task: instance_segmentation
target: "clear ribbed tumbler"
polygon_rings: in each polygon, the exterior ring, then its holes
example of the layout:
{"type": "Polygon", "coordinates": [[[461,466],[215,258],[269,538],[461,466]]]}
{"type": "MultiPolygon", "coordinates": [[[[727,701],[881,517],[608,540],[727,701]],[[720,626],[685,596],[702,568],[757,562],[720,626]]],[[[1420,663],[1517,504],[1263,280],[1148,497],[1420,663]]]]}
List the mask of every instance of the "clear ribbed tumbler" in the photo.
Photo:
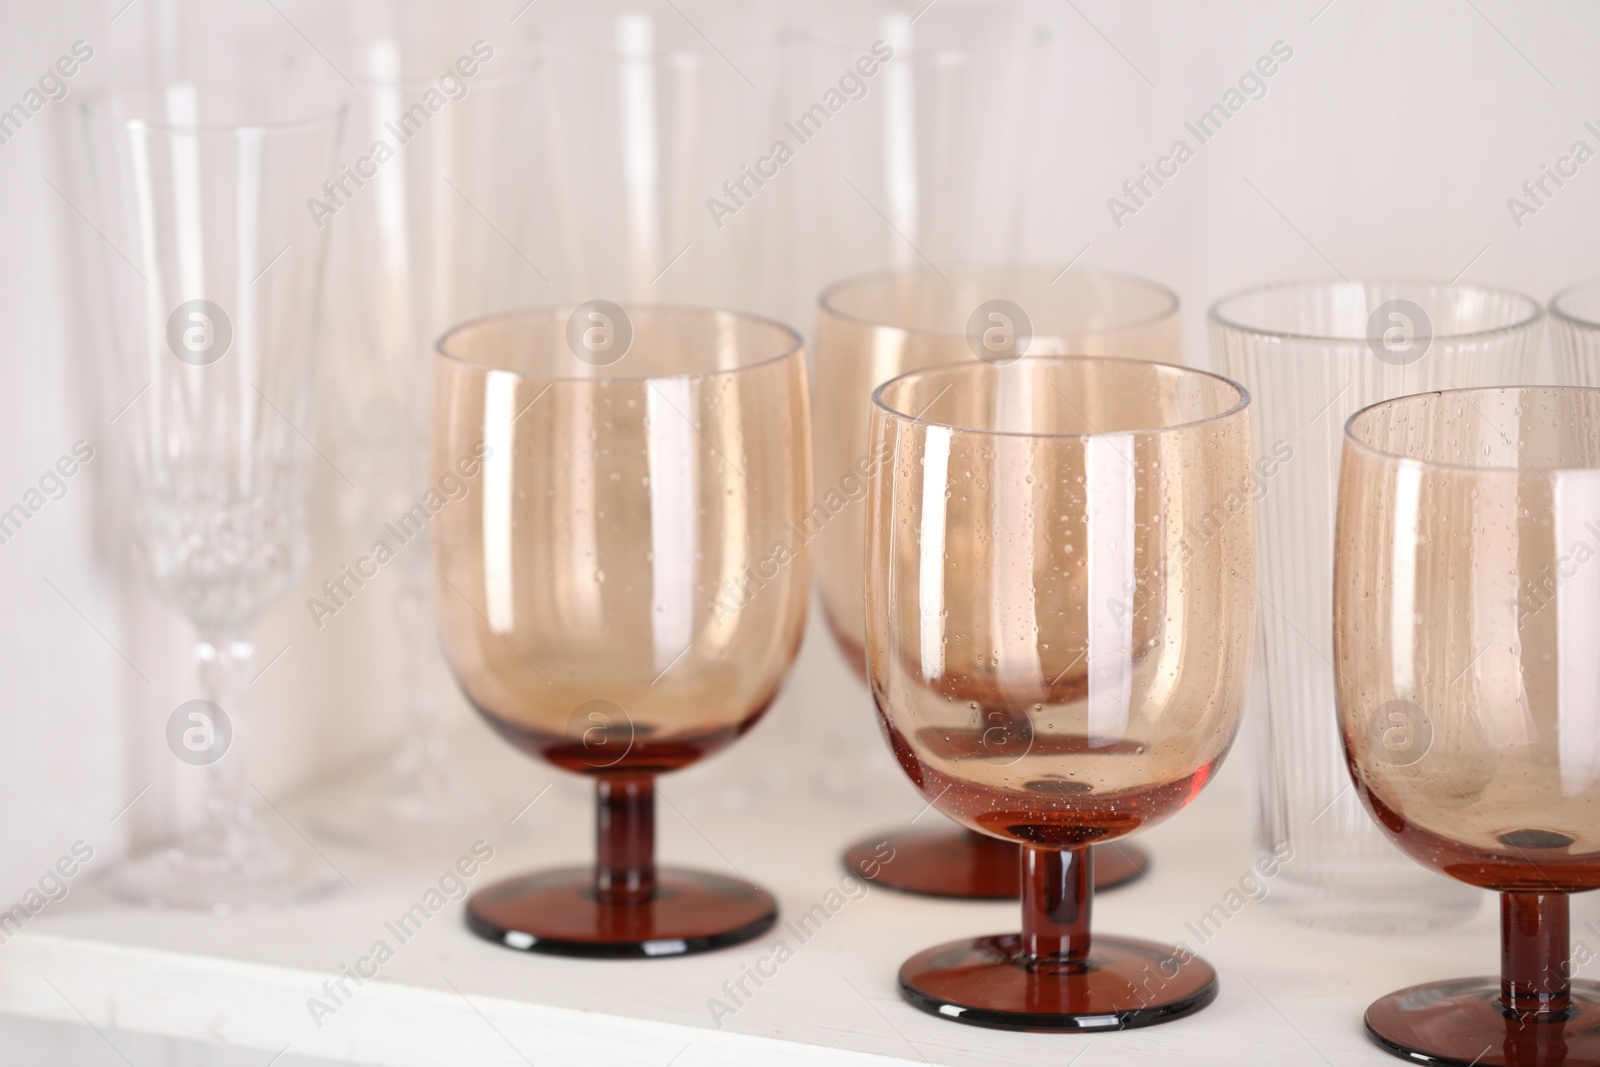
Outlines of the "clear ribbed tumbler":
{"type": "Polygon", "coordinates": [[[1552,299],[1549,308],[1551,316],[1551,342],[1558,382],[1565,385],[1600,386],[1600,282],[1591,282],[1567,289],[1552,299]]]}
{"type": "Polygon", "coordinates": [[[1430,930],[1463,921],[1476,910],[1482,894],[1413,864],[1381,836],[1362,809],[1346,774],[1335,712],[1331,625],[1335,501],[1342,429],[1350,414],[1380,400],[1444,388],[1517,384],[1531,373],[1543,311],[1536,301],[1519,293],[1468,283],[1348,280],[1282,283],[1231,294],[1212,306],[1209,318],[1214,367],[1251,391],[1260,538],[1258,644],[1252,688],[1260,786],[1255,845],[1260,854],[1273,854],[1281,870],[1268,899],[1298,921],[1313,926],[1373,933],[1430,930]]]}

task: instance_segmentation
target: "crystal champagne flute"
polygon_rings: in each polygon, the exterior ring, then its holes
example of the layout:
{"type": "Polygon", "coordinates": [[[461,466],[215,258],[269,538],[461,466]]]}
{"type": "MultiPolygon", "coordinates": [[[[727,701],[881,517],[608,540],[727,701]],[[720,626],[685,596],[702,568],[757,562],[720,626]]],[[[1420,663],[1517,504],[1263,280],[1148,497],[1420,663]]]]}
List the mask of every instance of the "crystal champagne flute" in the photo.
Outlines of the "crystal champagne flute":
{"type": "Polygon", "coordinates": [[[304,205],[331,172],[344,109],[337,97],[268,81],[250,87],[181,83],[105,89],[84,104],[90,151],[104,216],[109,294],[117,348],[112,374],[130,400],[116,419],[130,444],[135,548],[156,588],[194,624],[201,698],[169,727],[169,742],[183,761],[208,767],[204,812],[172,843],[124,863],[112,884],[120,894],[142,902],[226,911],[297,900],[331,886],[324,861],[281,849],[254,816],[245,760],[254,651],[250,633],[264,611],[288,592],[306,563],[303,462],[326,233],[316,227],[304,205]]]}

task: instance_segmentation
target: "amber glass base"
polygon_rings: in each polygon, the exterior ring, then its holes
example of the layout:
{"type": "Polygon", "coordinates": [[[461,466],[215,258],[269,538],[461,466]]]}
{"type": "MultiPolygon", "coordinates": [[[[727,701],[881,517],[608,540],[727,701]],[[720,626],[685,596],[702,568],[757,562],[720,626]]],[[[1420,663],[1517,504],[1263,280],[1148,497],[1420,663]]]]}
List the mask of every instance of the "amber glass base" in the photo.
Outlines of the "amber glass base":
{"type": "Polygon", "coordinates": [[[917,1008],[941,1017],[988,1028],[1030,1031],[1083,1031],[1116,1030],[1151,1025],[1183,1017],[1207,1006],[1217,995],[1216,973],[1207,963],[1174,947],[1134,939],[1095,936],[1087,958],[1067,972],[1034,969],[1021,949],[1022,937],[1014,934],[951,942],[921,952],[904,962],[898,976],[902,996],[917,1008]]]}
{"type": "MultiPolygon", "coordinates": [[[[1020,894],[1019,845],[957,827],[938,827],[869,838],[852,845],[843,856],[844,867],[879,886],[922,895],[966,899],[1016,899],[1020,894]]],[[[1135,845],[1120,844],[1094,847],[1094,890],[1108,890],[1135,879],[1150,866],[1149,854],[1135,845]]]]}
{"type": "Polygon", "coordinates": [[[1486,1067],[1600,1067],[1600,983],[1574,980],[1570,985],[1570,1004],[1560,1018],[1545,1020],[1520,1019],[1501,1006],[1502,983],[1499,977],[1479,977],[1419,985],[1384,996],[1372,1004],[1364,1017],[1369,1037],[1382,1048],[1413,1063],[1486,1067]]]}
{"type": "Polygon", "coordinates": [[[549,954],[598,958],[648,958],[691,954],[731,946],[756,937],[771,927],[777,918],[777,904],[768,893],[750,884],[710,873],[667,867],[655,868],[655,890],[647,901],[630,904],[600,903],[595,888],[596,871],[592,866],[538,872],[496,883],[471,896],[467,905],[467,926],[479,936],[515,949],[549,954]]]}

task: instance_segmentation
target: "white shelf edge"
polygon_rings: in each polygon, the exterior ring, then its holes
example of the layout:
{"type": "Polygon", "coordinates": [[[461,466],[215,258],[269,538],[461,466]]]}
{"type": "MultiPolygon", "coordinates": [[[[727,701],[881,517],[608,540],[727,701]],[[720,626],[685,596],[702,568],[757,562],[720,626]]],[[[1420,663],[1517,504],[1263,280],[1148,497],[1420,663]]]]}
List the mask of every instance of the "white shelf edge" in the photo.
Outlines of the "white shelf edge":
{"type": "Polygon", "coordinates": [[[394,1067],[433,1067],[445,1063],[470,1063],[484,1067],[527,1067],[532,1064],[581,1062],[587,1067],[644,1064],[663,1067],[676,1052],[695,1067],[747,1067],[752,1064],[876,1067],[920,1062],[790,1041],[540,1005],[473,990],[434,989],[380,980],[369,981],[319,1028],[312,1023],[306,1004],[307,991],[338,975],[25,931],[0,947],[0,1012],[224,1045],[394,1067]]]}

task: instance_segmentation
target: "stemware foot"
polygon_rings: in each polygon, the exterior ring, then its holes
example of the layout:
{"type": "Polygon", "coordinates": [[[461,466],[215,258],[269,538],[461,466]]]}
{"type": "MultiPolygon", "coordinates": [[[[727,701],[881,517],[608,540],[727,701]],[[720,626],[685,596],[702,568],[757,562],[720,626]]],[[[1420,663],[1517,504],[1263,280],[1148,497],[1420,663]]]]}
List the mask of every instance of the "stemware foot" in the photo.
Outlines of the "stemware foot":
{"type": "Polygon", "coordinates": [[[467,925],[476,935],[514,949],[556,955],[598,958],[650,958],[694,954],[739,944],[757,937],[775,924],[777,904],[768,892],[743,881],[707,872],[670,867],[655,868],[655,891],[639,904],[602,903],[595,889],[596,873],[593,867],[573,867],[533,873],[495,883],[470,897],[467,907],[467,925]]]}
{"type": "MultiPolygon", "coordinates": [[[[1020,894],[1019,845],[953,826],[910,831],[860,840],[842,855],[845,868],[878,886],[911,893],[938,897],[985,900],[1016,899],[1020,894]]],[[[1113,846],[1095,846],[1094,888],[1099,891],[1118,887],[1140,876],[1150,865],[1149,853],[1137,846],[1119,842],[1113,846]]]]}
{"type": "Polygon", "coordinates": [[[1523,1019],[1501,1006],[1502,980],[1498,977],[1478,977],[1423,984],[1391,993],[1372,1003],[1364,1017],[1369,1038],[1385,1051],[1414,1063],[1470,1067],[1528,1067],[1550,1065],[1565,1067],[1600,1067],[1600,982],[1573,980],[1570,985],[1570,1006],[1555,1019],[1523,1019]]]}
{"type": "Polygon", "coordinates": [[[424,745],[406,745],[389,763],[385,777],[379,782],[364,780],[332,789],[319,798],[319,809],[311,825],[318,835],[340,842],[413,854],[430,854],[464,846],[483,833],[488,823],[489,801],[446,751],[437,753],[424,745]]]}
{"type": "Polygon", "coordinates": [[[110,890],[123,900],[151,907],[205,910],[218,915],[296,905],[334,890],[339,877],[321,857],[282,850],[263,829],[256,827],[243,832],[233,831],[218,839],[183,840],[124,860],[110,879],[110,890]]]}
{"type": "Polygon", "coordinates": [[[1130,1029],[1170,1021],[1197,1012],[1217,997],[1216,973],[1208,964],[1179,947],[1120,937],[1095,937],[1087,959],[1065,971],[1042,968],[1022,951],[1022,936],[1009,934],[944,943],[912,956],[901,967],[898,980],[903,999],[925,1012],[972,1025],[1008,1030],[1066,1032],[1130,1029]]]}

